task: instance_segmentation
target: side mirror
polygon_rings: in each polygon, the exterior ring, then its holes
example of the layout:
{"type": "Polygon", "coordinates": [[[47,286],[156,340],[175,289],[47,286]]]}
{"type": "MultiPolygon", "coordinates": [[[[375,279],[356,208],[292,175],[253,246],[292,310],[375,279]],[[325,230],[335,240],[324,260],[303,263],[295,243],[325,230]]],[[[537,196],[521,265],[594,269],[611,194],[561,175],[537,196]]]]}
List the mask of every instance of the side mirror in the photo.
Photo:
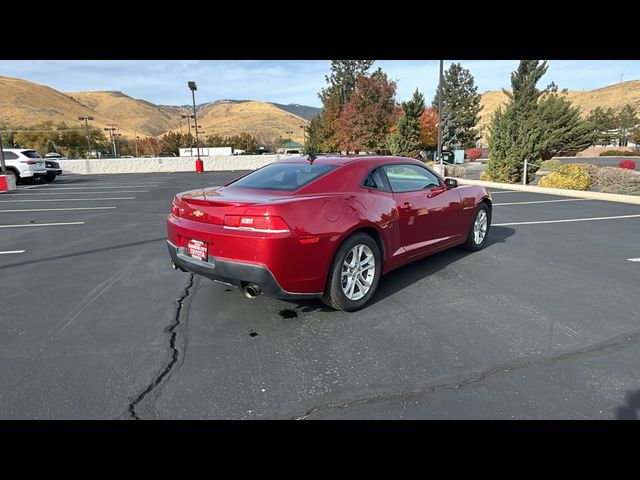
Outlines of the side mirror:
{"type": "Polygon", "coordinates": [[[454,179],[450,178],[446,178],[444,182],[447,189],[452,189],[457,187],[458,185],[457,181],[454,179]]]}

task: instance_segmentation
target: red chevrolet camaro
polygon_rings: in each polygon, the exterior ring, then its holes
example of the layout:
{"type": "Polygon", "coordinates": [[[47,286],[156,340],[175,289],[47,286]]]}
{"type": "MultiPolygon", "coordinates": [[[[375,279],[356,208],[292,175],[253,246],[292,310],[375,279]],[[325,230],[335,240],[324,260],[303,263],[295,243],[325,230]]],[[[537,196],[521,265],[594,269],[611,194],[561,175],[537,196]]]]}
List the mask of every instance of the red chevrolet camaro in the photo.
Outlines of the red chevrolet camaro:
{"type": "Polygon", "coordinates": [[[384,156],[351,157],[311,156],[278,161],[221,186],[176,194],[167,221],[169,251],[174,267],[239,287],[249,299],[261,294],[287,299],[321,298],[329,307],[349,311],[358,310],[370,300],[382,275],[401,266],[456,245],[461,245],[470,250],[479,250],[485,245],[490,224],[492,203],[490,195],[483,187],[457,184],[455,180],[442,178],[419,161],[407,158],[384,156]]]}

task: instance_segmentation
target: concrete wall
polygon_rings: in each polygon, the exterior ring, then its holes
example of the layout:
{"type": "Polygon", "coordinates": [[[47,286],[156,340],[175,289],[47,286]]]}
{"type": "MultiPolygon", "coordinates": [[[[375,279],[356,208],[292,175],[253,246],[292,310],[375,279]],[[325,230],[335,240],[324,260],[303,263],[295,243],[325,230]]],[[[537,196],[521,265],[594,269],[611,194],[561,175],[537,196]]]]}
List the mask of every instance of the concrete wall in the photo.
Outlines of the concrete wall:
{"type": "MultiPolygon", "coordinates": [[[[64,174],[106,174],[129,173],[174,172],[182,172],[195,171],[195,157],[161,157],[159,158],[125,158],[60,160],[59,162],[64,174]]],[[[220,156],[202,157],[205,171],[232,170],[248,170],[255,169],[289,156],[282,155],[249,155],[247,156],[220,156]]]]}

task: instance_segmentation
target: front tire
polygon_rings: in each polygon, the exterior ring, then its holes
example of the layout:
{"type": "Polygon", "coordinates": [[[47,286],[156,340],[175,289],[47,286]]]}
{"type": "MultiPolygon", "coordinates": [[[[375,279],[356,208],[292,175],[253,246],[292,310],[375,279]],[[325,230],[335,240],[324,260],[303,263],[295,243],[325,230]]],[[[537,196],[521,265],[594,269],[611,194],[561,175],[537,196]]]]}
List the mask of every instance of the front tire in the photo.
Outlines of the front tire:
{"type": "Polygon", "coordinates": [[[375,240],[369,235],[365,233],[357,233],[343,242],[336,253],[329,272],[326,289],[322,299],[326,305],[336,310],[353,311],[360,309],[371,299],[378,285],[382,269],[382,260],[380,250],[375,240]]]}
{"type": "Polygon", "coordinates": [[[490,210],[487,204],[483,202],[479,204],[472,222],[466,241],[463,246],[464,249],[471,251],[477,251],[482,249],[486,244],[490,226],[491,216],[490,210]]]}

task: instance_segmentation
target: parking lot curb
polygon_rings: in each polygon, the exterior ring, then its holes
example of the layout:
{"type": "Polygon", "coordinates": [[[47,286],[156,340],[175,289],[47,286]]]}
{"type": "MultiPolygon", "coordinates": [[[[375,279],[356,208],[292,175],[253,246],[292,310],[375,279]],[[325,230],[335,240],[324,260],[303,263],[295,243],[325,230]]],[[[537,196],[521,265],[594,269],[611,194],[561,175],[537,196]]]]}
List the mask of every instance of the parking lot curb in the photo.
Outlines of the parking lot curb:
{"type": "Polygon", "coordinates": [[[483,186],[489,188],[504,189],[518,191],[571,197],[576,198],[581,198],[631,204],[636,204],[640,205],[640,196],[608,193],[562,189],[534,186],[529,185],[509,184],[461,178],[455,178],[458,183],[463,184],[483,186]]]}

